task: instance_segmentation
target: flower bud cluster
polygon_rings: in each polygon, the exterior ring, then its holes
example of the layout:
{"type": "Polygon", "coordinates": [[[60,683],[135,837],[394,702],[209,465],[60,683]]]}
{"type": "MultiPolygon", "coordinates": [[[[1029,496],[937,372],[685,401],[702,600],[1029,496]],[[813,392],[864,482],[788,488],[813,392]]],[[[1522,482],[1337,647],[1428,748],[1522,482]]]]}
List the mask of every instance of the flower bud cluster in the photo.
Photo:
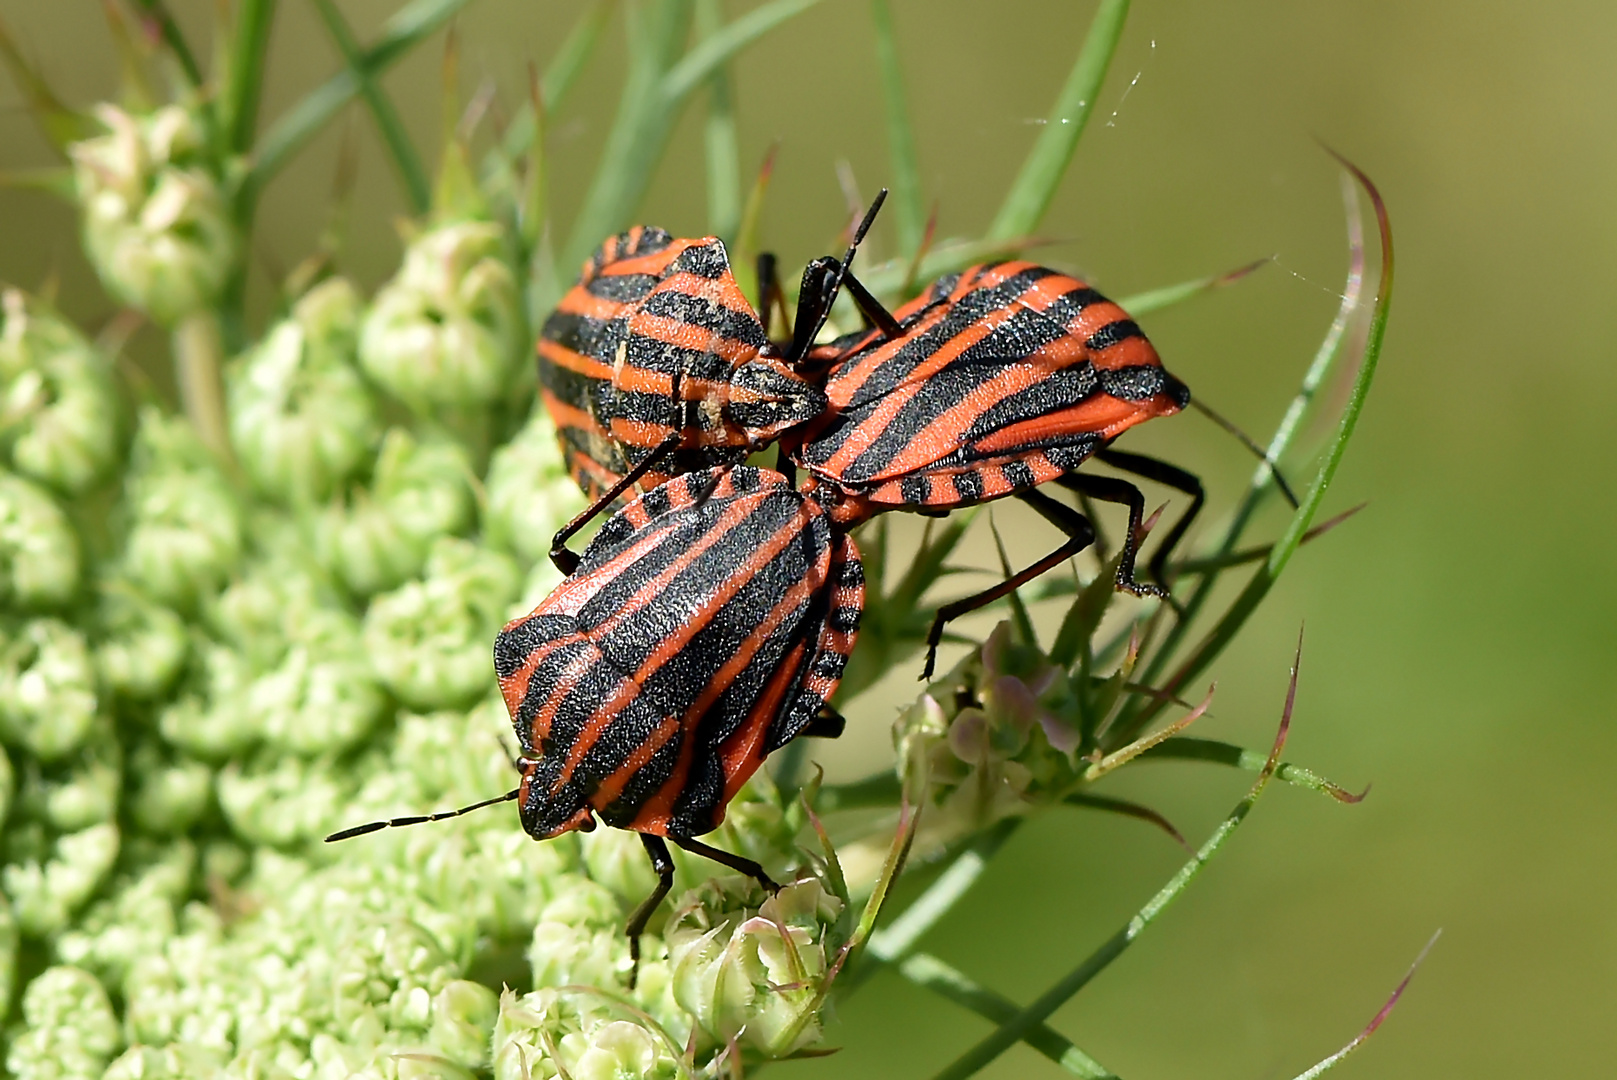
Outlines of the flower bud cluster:
{"type": "Polygon", "coordinates": [[[203,160],[203,126],[194,111],[178,105],[164,106],[149,114],[135,114],[105,103],[94,111],[106,132],[70,146],[78,199],[83,211],[84,247],[103,283],[116,298],[168,326],[209,305],[217,297],[231,271],[238,240],[229,216],[227,193],[203,160]]]}
{"type": "Polygon", "coordinates": [[[925,774],[926,790],[917,849],[924,852],[975,834],[995,822],[1061,800],[1079,781],[1088,763],[1079,757],[1081,737],[1077,691],[1073,676],[1050,661],[1037,648],[1015,641],[1010,622],[998,625],[981,646],[930,687],[895,723],[894,737],[901,768],[925,774]]]}

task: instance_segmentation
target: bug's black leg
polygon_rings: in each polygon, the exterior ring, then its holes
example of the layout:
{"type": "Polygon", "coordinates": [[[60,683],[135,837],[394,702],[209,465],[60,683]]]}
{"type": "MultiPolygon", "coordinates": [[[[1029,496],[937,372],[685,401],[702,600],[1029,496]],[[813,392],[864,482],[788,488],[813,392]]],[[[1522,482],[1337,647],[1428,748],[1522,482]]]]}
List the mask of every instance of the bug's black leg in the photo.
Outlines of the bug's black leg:
{"type": "Polygon", "coordinates": [[[1136,580],[1134,572],[1140,539],[1139,532],[1145,513],[1145,501],[1143,493],[1133,484],[1119,478],[1098,476],[1082,473],[1066,473],[1056,478],[1055,482],[1069,489],[1102,501],[1126,505],[1129,510],[1127,530],[1122,542],[1121,555],[1115,580],[1117,588],[1137,596],[1148,596],[1173,602],[1167,590],[1159,586],[1136,580]]]}
{"type": "Polygon", "coordinates": [[[1068,540],[1047,556],[989,589],[942,606],[938,609],[927,639],[927,654],[921,680],[929,680],[933,674],[937,651],[945,625],[951,621],[1003,597],[1039,575],[1075,556],[1094,541],[1095,533],[1089,520],[1074,510],[1036,490],[1027,490],[1017,495],[1043,517],[1068,535],[1068,540]]]}
{"type": "Polygon", "coordinates": [[[615,500],[632,486],[653,467],[677,448],[681,438],[680,432],[675,431],[667,437],[605,493],[555,534],[550,552],[551,561],[564,574],[570,575],[578,566],[580,557],[565,546],[567,541],[595,517],[609,508],[615,500]]]}
{"type": "Polygon", "coordinates": [[[904,330],[897,320],[874,295],[870,293],[854,275],[849,273],[844,276],[842,283],[854,301],[863,316],[871,326],[880,328],[888,340],[904,336],[904,330]]]}
{"type": "Polygon", "coordinates": [[[757,256],[756,269],[758,284],[758,307],[765,338],[770,340],[774,314],[778,311],[781,317],[783,331],[790,334],[791,328],[787,323],[786,296],[780,283],[776,256],[770,252],[762,252],[757,256]]]}
{"type": "Polygon", "coordinates": [[[772,880],[757,862],[729,852],[707,845],[694,839],[675,836],[668,836],[676,845],[693,854],[699,855],[726,866],[754,879],[772,894],[779,891],[780,886],[772,880]]]}
{"type": "Polygon", "coordinates": [[[640,952],[640,938],[653,914],[672,888],[675,866],[663,837],[642,833],[640,837],[659,880],[653,891],[633,912],[628,919],[625,930],[630,943],[631,969],[629,980],[629,989],[634,989],[637,981],[640,952]]]}
{"type": "Polygon", "coordinates": [[[1205,502],[1205,492],[1199,477],[1179,467],[1152,457],[1107,448],[1099,450],[1096,455],[1099,460],[1116,468],[1171,487],[1193,497],[1189,508],[1181,514],[1168,534],[1159,544],[1148,566],[1151,577],[1164,588],[1169,584],[1165,575],[1168,559],[1202,509],[1205,502]]]}
{"type": "Polygon", "coordinates": [[[832,739],[840,737],[846,728],[846,718],[837,710],[829,704],[823,704],[809,723],[797,734],[801,736],[832,739]]]}

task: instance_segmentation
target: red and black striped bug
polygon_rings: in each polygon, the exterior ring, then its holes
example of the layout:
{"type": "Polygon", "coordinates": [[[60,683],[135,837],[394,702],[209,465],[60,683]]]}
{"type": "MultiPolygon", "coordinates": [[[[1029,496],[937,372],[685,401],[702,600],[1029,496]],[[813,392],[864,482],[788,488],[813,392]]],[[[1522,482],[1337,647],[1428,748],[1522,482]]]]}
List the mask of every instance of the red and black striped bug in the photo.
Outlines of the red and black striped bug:
{"type": "MultiPolygon", "coordinates": [[[[877,325],[896,333],[896,322],[849,272],[850,264],[886,193],[879,195],[859,225],[843,259],[816,259],[804,272],[794,335],[788,343],[770,341],[767,319],[780,295],[769,257],[759,259],[764,317],[748,303],[733,275],[725,245],[716,237],[678,241],[659,229],[637,227],[611,239],[584,265],[578,285],[568,292],[543,327],[538,345],[540,389],[557,430],[571,473],[595,503],[634,466],[654,455],[657,459],[641,485],[648,488],[695,469],[736,462],[825,411],[825,394],[798,369],[844,286],[877,325]]],[[[564,562],[564,541],[600,508],[593,507],[558,535],[555,551],[564,562]]]]}
{"type": "Polygon", "coordinates": [[[930,676],[945,623],[1004,595],[1089,546],[1096,533],[1086,517],[1034,488],[1051,481],[1090,498],[1127,505],[1130,519],[1115,582],[1120,590],[1167,598],[1162,585],[1136,581],[1134,567],[1145,508],[1143,493],[1127,480],[1075,471],[1092,456],[1116,468],[1180,489],[1193,499],[1152,558],[1151,573],[1161,583],[1168,554],[1203,505],[1203,486],[1191,473],[1156,459],[1109,449],[1112,441],[1135,424],[1181,411],[1191,400],[1187,386],[1165,371],[1155,350],[1125,311],[1079,280],[1030,262],[1007,262],[977,266],[934,282],[920,297],[896,311],[902,335],[867,334],[838,343],[843,352],[824,383],[830,408],[791,448],[790,461],[807,473],[803,490],[821,497],[839,527],[849,529],[881,511],[903,509],[935,514],[1014,494],[1067,534],[1069,540],[1050,555],[994,587],[941,608],[933,624],[923,679],[930,676]]]}
{"type": "Polygon", "coordinates": [[[777,887],[759,864],[696,840],[722,823],[727,803],[770,753],[799,735],[837,736],[844,721],[828,704],[852,649],[863,605],[863,573],[856,547],[819,506],[778,473],[739,466],[693,472],[650,490],[607,521],[587,547],[577,570],[531,613],[508,624],[494,642],[495,667],[521,750],[521,783],[506,795],[462,810],[376,822],[334,834],[328,840],[449,817],[495,802],[517,800],[524,829],[537,840],[605,824],[639,833],[659,878],[657,888],[629,917],[627,931],[637,965],[640,934],[671,886],[674,869],[665,840],[753,877],[773,892],[777,887]]]}

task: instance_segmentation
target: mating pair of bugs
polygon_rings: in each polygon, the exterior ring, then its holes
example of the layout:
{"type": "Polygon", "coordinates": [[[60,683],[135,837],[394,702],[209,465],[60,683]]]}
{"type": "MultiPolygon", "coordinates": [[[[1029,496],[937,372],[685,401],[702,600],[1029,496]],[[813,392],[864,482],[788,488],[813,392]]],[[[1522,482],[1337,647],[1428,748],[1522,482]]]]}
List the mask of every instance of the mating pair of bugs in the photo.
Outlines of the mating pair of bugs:
{"type": "Polygon", "coordinates": [[[507,625],[494,642],[495,667],[521,749],[519,786],[502,796],[455,811],[376,822],[334,834],[328,840],[456,816],[498,802],[518,801],[524,829],[538,840],[604,823],[640,834],[660,883],[627,922],[635,964],[640,935],[673,883],[667,840],[776,887],[760,865],[697,840],[722,822],[727,803],[772,751],[801,735],[837,736],[845,723],[829,704],[855,640],[864,600],[862,567],[850,530],[880,512],[901,509],[937,514],[1007,496],[1022,498],[1067,536],[1057,550],[998,585],[940,609],[930,632],[925,679],[946,622],[1006,594],[1092,544],[1096,533],[1085,516],[1037,489],[1048,482],[1128,509],[1129,522],[1115,582],[1120,590],[1161,597],[1165,559],[1203,503],[1200,481],[1177,466],[1109,448],[1128,427],[1184,409],[1190,397],[1124,310],[1072,277],[1024,261],[987,264],[942,277],[890,314],[850,271],[856,249],[882,203],[878,196],[842,259],[820,258],[806,268],[789,339],[771,340],[769,322],[786,305],[768,257],[759,260],[760,313],[744,298],[719,238],[678,239],[642,226],[605,241],[544,326],[538,347],[541,390],[574,476],[594,504],[558,533],[550,556],[568,577],[534,612],[507,625]],[[1149,583],[1134,577],[1145,499],[1128,480],[1076,471],[1089,458],[1184,491],[1192,499],[1152,558],[1149,583]],[[867,329],[817,345],[832,305],[844,289],[855,299],[867,329]],[[566,540],[638,485],[641,493],[607,521],[579,557],[566,540]],[[742,465],[744,457],[779,442],[779,472],[742,465]]]}

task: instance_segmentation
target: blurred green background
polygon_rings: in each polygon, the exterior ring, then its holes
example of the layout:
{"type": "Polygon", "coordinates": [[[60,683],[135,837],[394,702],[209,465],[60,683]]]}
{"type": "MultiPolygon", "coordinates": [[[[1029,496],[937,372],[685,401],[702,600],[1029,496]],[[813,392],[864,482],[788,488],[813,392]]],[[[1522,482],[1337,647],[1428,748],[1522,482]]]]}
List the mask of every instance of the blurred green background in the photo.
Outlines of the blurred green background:
{"type": "MultiPolygon", "coordinates": [[[[1040,231],[1058,241],[1038,257],[1085,273],[1114,297],[1276,256],[1248,281],[1144,320],[1167,364],[1201,396],[1259,435],[1274,424],[1334,311],[1346,263],[1338,175],[1316,136],[1364,166],[1388,198],[1399,252],[1398,288],[1382,370],[1326,512],[1369,499],[1369,510],[1300,555],[1268,604],[1216,670],[1218,699],[1200,734],[1266,746],[1278,716],[1293,639],[1306,618],[1307,645],[1289,756],[1372,796],[1350,808],[1295,789],[1272,790],[1241,834],[1160,924],[1053,1022],[1121,1076],[1288,1077],[1341,1044],[1373,1014],[1433,929],[1445,933],[1394,1017],[1341,1076],[1608,1075],[1617,1056],[1617,798],[1617,735],[1604,676],[1617,656],[1610,482],[1617,280],[1616,8],[1608,4],[1194,2],[1140,0],[1074,168],[1040,231]]],[[[984,229],[1070,65],[1093,5],[1022,1],[892,0],[928,201],[938,200],[940,236],[984,229]]],[[[858,0],[823,0],[737,64],[743,159],[750,167],[781,140],[764,236],[790,266],[831,248],[844,213],[834,165],[846,159],[868,197],[887,175],[868,7],[858,0]]],[[[1136,823],[1065,812],[1025,828],[927,946],[984,982],[1025,1002],[1112,932],[1184,859],[1177,847],[1136,823]]],[[[780,1075],[928,1075],[986,1031],[985,1023],[885,976],[848,1001],[831,1039],[845,1048],[833,1061],[784,1066],[780,1075]]],[[[63,306],[93,329],[112,312],[79,256],[71,212],[38,194],[0,190],[0,279],[32,288],[55,276],[63,306]]],[[[460,21],[464,91],[488,77],[510,102],[577,13],[577,3],[477,0],[460,21]]],[[[117,70],[96,4],[0,0],[0,14],[71,102],[112,94],[117,70]]],[[[326,218],[341,131],[327,133],[267,194],[259,237],[259,297],[306,253],[326,218]]],[[[591,176],[622,72],[609,42],[554,125],[555,208],[563,221],[591,176]]],[[[372,285],[392,268],[401,200],[365,117],[353,116],[361,167],[345,268],[372,285]]],[[[1231,806],[1249,777],[1186,764],[1128,769],[1109,790],[1152,801],[1195,841],[1231,806]]],[[[1216,514],[1251,473],[1241,448],[1199,417],[1187,416],[1134,433],[1125,444],[1195,466],[1207,479],[1216,514]]],[[[308,5],[287,3],[276,32],[265,115],[272,118],[338,64],[308,5]]],[[[699,100],[683,125],[641,217],[685,236],[704,232],[699,100]]],[[[849,708],[856,730],[824,758],[838,775],[868,772],[882,763],[893,703],[914,693],[907,670],[849,708]]],[[[424,148],[438,131],[438,59],[425,49],[386,80],[424,148]]],[[[0,92],[0,170],[45,164],[47,153],[8,82],[0,92]]],[[[346,0],[340,7],[366,36],[394,9],[393,0],[346,0]]],[[[998,517],[1026,557],[1053,541],[1006,508],[998,517]]],[[[1055,1075],[1054,1067],[1019,1048],[989,1075],[1055,1075]]],[[[175,0],[182,23],[205,39],[212,4],[175,0]]],[[[889,222],[870,245],[876,257],[893,249],[889,222]]]]}

